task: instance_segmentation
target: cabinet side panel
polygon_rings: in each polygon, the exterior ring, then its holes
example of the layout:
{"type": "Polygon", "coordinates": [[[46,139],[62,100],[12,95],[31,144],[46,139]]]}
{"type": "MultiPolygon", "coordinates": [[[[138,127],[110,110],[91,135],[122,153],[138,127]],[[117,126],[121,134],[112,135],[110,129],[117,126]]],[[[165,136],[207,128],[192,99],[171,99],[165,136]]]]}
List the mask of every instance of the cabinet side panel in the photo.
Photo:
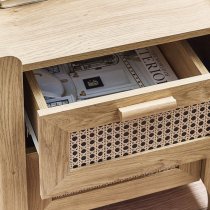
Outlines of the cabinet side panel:
{"type": "Polygon", "coordinates": [[[0,104],[0,171],[0,209],[5,210],[28,210],[27,199],[26,172],[26,167],[24,127],[24,120],[23,116],[24,111],[23,106],[23,91],[22,70],[22,66],[21,62],[17,59],[12,57],[7,57],[3,58],[0,58],[0,97],[1,95],[0,104]]]}

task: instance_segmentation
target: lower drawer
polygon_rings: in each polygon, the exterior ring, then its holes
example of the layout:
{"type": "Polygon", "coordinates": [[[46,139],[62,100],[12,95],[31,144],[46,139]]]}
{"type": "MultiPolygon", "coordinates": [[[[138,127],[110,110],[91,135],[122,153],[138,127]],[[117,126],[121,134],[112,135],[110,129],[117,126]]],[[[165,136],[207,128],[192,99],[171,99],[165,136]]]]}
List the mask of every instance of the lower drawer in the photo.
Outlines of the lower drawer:
{"type": "MultiPolygon", "coordinates": [[[[43,200],[40,196],[39,164],[39,158],[37,153],[31,153],[27,155],[28,196],[29,210],[66,210],[73,209],[88,210],[130,199],[160,191],[176,187],[190,183],[199,179],[199,176],[191,176],[188,171],[175,168],[157,173],[127,182],[124,182],[119,184],[108,186],[102,189],[96,189],[91,191],[87,191],[80,194],[75,194],[70,196],[62,195],[55,197],[43,200]]],[[[194,163],[190,164],[195,168],[199,167],[199,163],[194,163]]]]}
{"type": "Polygon", "coordinates": [[[206,139],[210,132],[209,122],[210,118],[210,76],[202,63],[186,41],[162,45],[160,47],[168,61],[178,76],[180,80],[158,85],[97,98],[52,108],[47,108],[42,93],[30,72],[26,74],[27,83],[26,104],[27,110],[34,127],[39,143],[40,182],[42,199],[64,194],[69,195],[123,182],[172,168],[185,163],[205,159],[210,145],[206,139]]]}

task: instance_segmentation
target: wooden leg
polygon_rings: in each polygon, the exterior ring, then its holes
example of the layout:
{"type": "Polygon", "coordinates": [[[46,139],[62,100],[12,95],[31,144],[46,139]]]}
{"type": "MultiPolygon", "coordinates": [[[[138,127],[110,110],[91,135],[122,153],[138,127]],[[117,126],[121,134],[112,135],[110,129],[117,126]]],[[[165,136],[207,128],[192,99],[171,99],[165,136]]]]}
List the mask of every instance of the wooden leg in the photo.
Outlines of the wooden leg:
{"type": "Polygon", "coordinates": [[[208,194],[208,210],[210,210],[210,159],[205,159],[207,160],[203,161],[203,168],[202,175],[202,179],[206,187],[208,194]]]}
{"type": "Polygon", "coordinates": [[[27,197],[26,165],[26,161],[24,129],[24,116],[23,93],[22,70],[22,66],[21,62],[17,59],[12,57],[7,57],[3,58],[0,58],[0,126],[0,210],[28,210],[27,197]]]}

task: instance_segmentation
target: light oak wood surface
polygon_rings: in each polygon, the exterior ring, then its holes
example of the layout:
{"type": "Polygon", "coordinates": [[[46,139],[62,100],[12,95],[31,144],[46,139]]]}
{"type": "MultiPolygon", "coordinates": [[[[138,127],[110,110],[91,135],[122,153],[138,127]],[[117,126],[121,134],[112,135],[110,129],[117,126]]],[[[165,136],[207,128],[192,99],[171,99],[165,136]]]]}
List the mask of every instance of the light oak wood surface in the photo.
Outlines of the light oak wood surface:
{"type": "Polygon", "coordinates": [[[8,8],[17,6],[22,5],[33,3],[38,2],[43,0],[0,0],[0,8],[8,8]]]}
{"type": "Polygon", "coordinates": [[[77,209],[82,210],[87,210],[106,205],[119,202],[125,200],[130,199],[160,191],[178,186],[184,185],[184,184],[195,181],[192,176],[191,178],[185,173],[180,170],[176,169],[171,169],[173,170],[158,173],[158,174],[147,177],[142,180],[138,180],[121,184],[105,188],[92,191],[82,194],[80,194],[63,199],[54,200],[54,202],[49,205],[46,210],[58,210],[60,209],[65,210],[69,210],[69,208],[77,209]]]}
{"type": "Polygon", "coordinates": [[[51,200],[52,199],[46,200],[41,200],[40,193],[40,189],[39,170],[39,160],[38,155],[36,152],[32,152],[34,153],[27,154],[27,160],[26,158],[27,166],[27,178],[28,196],[27,195],[28,203],[28,210],[44,210],[45,206],[49,204],[51,200]]]}
{"type": "MultiPolygon", "coordinates": [[[[0,87],[2,100],[0,101],[1,111],[0,140],[1,144],[0,151],[0,202],[0,208],[7,210],[27,210],[26,168],[25,163],[23,118],[23,103],[22,76],[19,72],[62,63],[105,55],[116,52],[178,40],[210,33],[210,0],[173,0],[169,1],[155,0],[111,0],[50,0],[42,3],[4,10],[0,11],[0,57],[9,56],[14,56],[20,59],[23,65],[16,59],[12,58],[0,59],[0,67],[2,74],[0,87]]],[[[45,171],[41,168],[41,183],[46,185],[48,196],[56,195],[62,190],[66,192],[70,189],[68,183],[75,188],[76,184],[72,182],[71,177],[66,176],[67,166],[56,164],[65,161],[64,153],[67,149],[66,144],[62,145],[66,138],[71,126],[67,123],[65,132],[61,132],[60,126],[53,125],[53,115],[62,113],[59,117],[63,121],[66,114],[75,117],[79,109],[88,106],[92,107],[96,104],[103,104],[110,108],[106,111],[114,111],[122,105],[126,106],[135,104],[137,99],[141,98],[140,102],[157,99],[161,96],[167,97],[174,93],[179,106],[209,100],[209,74],[176,83],[172,83],[168,86],[159,86],[160,95],[148,88],[142,92],[134,91],[125,100],[121,93],[110,99],[105,97],[101,99],[87,102],[87,104],[75,104],[76,113],[72,112],[72,107],[66,106],[60,110],[53,109],[38,112],[42,118],[42,126],[51,120],[53,126],[49,125],[46,129],[52,134],[45,142],[48,149],[41,153],[40,158],[44,158],[46,164],[48,154],[52,156],[56,151],[56,161],[44,169],[52,169],[52,173],[45,171]],[[61,137],[61,146],[55,149],[57,136],[61,137]],[[49,181],[45,183],[44,177],[48,177],[49,181]],[[107,100],[112,103],[103,103],[107,100]],[[191,97],[187,93],[192,92],[191,97]],[[56,136],[52,137],[55,132],[56,136]]],[[[162,181],[157,182],[157,177],[151,176],[146,179],[144,184],[136,182],[131,185],[123,185],[122,189],[127,189],[120,195],[119,188],[115,186],[103,191],[98,190],[85,194],[81,194],[64,199],[57,199],[52,202],[44,201],[43,206],[50,209],[77,209],[78,206],[84,209],[96,207],[130,198],[134,198],[138,195],[132,189],[139,187],[139,196],[155,191],[147,183],[152,183],[156,190],[162,190],[194,180],[191,175],[186,176],[185,170],[175,169],[157,174],[162,181]],[[142,194],[141,188],[146,189],[142,194]]],[[[174,164],[182,164],[202,159],[206,159],[203,176],[204,182],[209,190],[209,140],[205,138],[197,141],[193,144],[186,145],[179,150],[179,145],[171,151],[177,154],[169,153],[167,149],[157,157],[146,153],[145,158],[152,158],[148,165],[150,171],[153,164],[156,168],[156,161],[166,166],[170,166],[174,164]],[[169,162],[158,158],[163,157],[171,160],[169,162]]],[[[85,183],[84,173],[78,169],[78,175],[74,173],[75,178],[85,183]]],[[[106,122],[116,120],[116,112],[106,116],[106,122]]],[[[190,63],[194,74],[201,66],[190,63]]],[[[187,65],[190,59],[184,59],[184,65],[177,64],[176,67],[187,65]]],[[[81,129],[87,122],[83,121],[82,126],[76,129],[81,129]]],[[[91,124],[98,119],[90,115],[93,120],[91,124]]],[[[130,162],[131,172],[134,166],[130,162]]],[[[107,179],[118,179],[118,176],[107,179]]],[[[141,168],[142,172],[148,168],[141,168]]],[[[189,72],[187,68],[183,72],[189,72]]],[[[181,57],[186,54],[180,53],[181,57]]],[[[125,170],[122,165],[120,169],[125,170]]],[[[99,181],[108,181],[104,179],[99,181]]],[[[85,114],[81,112],[81,116],[85,114]]],[[[77,121],[77,125],[81,122],[77,121]]]]}
{"type": "MultiPolygon", "coordinates": [[[[156,192],[172,188],[186,184],[194,181],[199,179],[198,177],[194,177],[189,174],[178,169],[174,169],[154,174],[150,176],[128,182],[123,183],[103,188],[90,191],[72,196],[63,196],[42,200],[40,196],[39,179],[39,162],[37,153],[32,153],[27,155],[27,164],[28,186],[28,192],[29,210],[67,210],[72,209],[83,210],[87,210],[98,207],[130,199],[156,192]]],[[[186,191],[188,194],[183,197],[190,196],[190,194],[186,191]]],[[[196,184],[197,187],[201,185],[196,184]]],[[[201,192],[205,191],[203,188],[201,192]]],[[[123,205],[120,206],[123,208],[123,205]]]]}
{"type": "Polygon", "coordinates": [[[204,185],[201,181],[199,181],[190,184],[165,191],[164,191],[146,196],[115,204],[111,205],[96,209],[98,210],[170,210],[207,210],[208,200],[206,189],[204,185]]]}
{"type": "Polygon", "coordinates": [[[18,57],[22,62],[24,66],[24,71],[41,67],[48,66],[71,61],[79,60],[131,49],[154,45],[197,36],[210,33],[210,5],[209,0],[172,0],[168,1],[158,0],[111,0],[50,0],[45,2],[14,8],[2,10],[0,13],[0,26],[1,30],[0,37],[0,56],[10,55],[18,57]]]}
{"type": "Polygon", "coordinates": [[[194,162],[193,162],[186,164],[180,165],[179,168],[180,169],[195,177],[197,177],[197,181],[198,180],[201,178],[202,164],[202,160],[194,162]]]}
{"type": "Polygon", "coordinates": [[[181,41],[179,42],[175,42],[164,44],[159,46],[167,61],[173,68],[173,69],[178,77],[179,78],[185,78],[198,75],[201,74],[208,74],[209,72],[206,68],[203,63],[195,52],[192,48],[188,41],[181,41]]]}
{"type": "Polygon", "coordinates": [[[27,201],[26,165],[26,163],[24,121],[23,95],[22,72],[22,66],[20,61],[15,58],[11,57],[7,57],[3,58],[0,58],[0,115],[0,210],[28,210],[27,201]]]}
{"type": "Polygon", "coordinates": [[[37,120],[38,122],[37,115],[37,110],[41,109],[40,108],[40,107],[47,108],[47,105],[43,95],[40,88],[39,87],[34,75],[32,72],[28,72],[30,73],[25,74],[24,81],[24,87],[25,103],[25,107],[28,115],[32,124],[36,136],[38,136],[38,129],[37,120]],[[29,91],[32,89],[34,91],[29,91]],[[35,100],[38,98],[39,98],[39,100],[35,100]],[[28,81],[30,81],[30,85],[29,83],[28,81]]]}

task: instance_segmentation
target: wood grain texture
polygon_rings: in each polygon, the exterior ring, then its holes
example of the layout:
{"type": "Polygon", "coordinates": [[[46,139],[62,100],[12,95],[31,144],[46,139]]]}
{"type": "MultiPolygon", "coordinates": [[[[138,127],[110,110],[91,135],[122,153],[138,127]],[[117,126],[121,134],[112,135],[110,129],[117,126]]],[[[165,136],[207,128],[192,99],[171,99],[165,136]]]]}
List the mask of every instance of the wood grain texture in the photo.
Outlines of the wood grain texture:
{"type": "Polygon", "coordinates": [[[193,177],[189,176],[185,173],[178,169],[174,169],[169,171],[159,173],[155,175],[152,175],[141,180],[141,179],[130,182],[125,183],[104,188],[103,189],[99,189],[82,194],[80,194],[63,199],[54,200],[45,210],[58,210],[60,209],[65,210],[69,210],[69,208],[83,210],[88,210],[110,204],[115,203],[129,199],[135,198],[141,196],[168,189],[183,185],[195,181],[193,177]]]}
{"type": "Polygon", "coordinates": [[[13,7],[21,5],[29,4],[41,1],[43,0],[1,0],[0,3],[0,8],[4,9],[7,8],[13,7]]]}
{"type": "MultiPolygon", "coordinates": [[[[44,157],[40,157],[41,177],[41,185],[42,193],[41,191],[42,198],[47,198],[59,195],[60,193],[67,194],[73,192],[105,185],[109,183],[114,183],[125,180],[131,177],[136,177],[149,174],[176,166],[208,158],[209,157],[210,143],[209,138],[205,137],[200,139],[174,145],[139,154],[132,155],[98,164],[75,169],[67,173],[65,171],[68,166],[68,162],[59,162],[59,158],[55,162],[51,160],[51,156],[47,155],[48,150],[51,151],[51,147],[40,147],[40,154],[46,154],[44,157]],[[58,166],[64,169],[58,170],[58,166]],[[47,174],[51,174],[50,180],[47,174]]],[[[56,144],[54,141],[53,144],[56,144]]],[[[58,142],[57,146],[59,146],[58,142]]]]}
{"type": "MultiPolygon", "coordinates": [[[[25,92],[30,92],[26,90],[29,88],[30,88],[32,92],[32,96],[30,96],[34,98],[38,98],[40,99],[36,101],[36,103],[35,107],[33,107],[33,109],[35,108],[36,109],[41,107],[43,109],[47,108],[47,105],[41,90],[37,81],[32,71],[25,73],[26,80],[25,78],[25,80],[27,83],[25,89],[26,89],[25,92]]],[[[27,98],[26,101],[28,101],[27,98]]]]}
{"type": "Polygon", "coordinates": [[[155,100],[142,103],[136,104],[130,106],[119,108],[118,110],[120,118],[120,121],[125,121],[134,119],[160,113],[175,109],[177,108],[177,104],[176,99],[175,99],[172,97],[165,97],[167,98],[163,98],[155,100]]]}
{"type": "Polygon", "coordinates": [[[197,177],[197,179],[200,179],[201,177],[202,164],[202,160],[200,161],[198,161],[186,164],[179,166],[180,169],[195,177],[197,177]]]}
{"type": "MultiPolygon", "coordinates": [[[[67,132],[63,132],[59,127],[53,125],[45,126],[45,131],[40,137],[40,132],[38,135],[39,143],[39,156],[40,174],[41,194],[42,198],[47,198],[52,197],[54,191],[56,186],[63,182],[67,174],[69,174],[69,148],[70,146],[68,142],[69,136],[67,132]],[[47,175],[51,175],[50,177],[47,175]]],[[[61,192],[66,193],[65,191],[71,189],[71,183],[67,188],[62,186],[62,187],[57,186],[57,191],[61,192]]],[[[39,125],[42,126],[42,124],[39,125]]]]}
{"type": "Polygon", "coordinates": [[[0,104],[0,146],[0,210],[28,210],[27,201],[27,194],[26,171],[25,135],[24,128],[24,121],[23,114],[24,116],[23,93],[22,68],[21,62],[17,59],[12,57],[7,57],[3,58],[0,58],[0,97],[1,95],[0,104]]]}
{"type": "Polygon", "coordinates": [[[40,188],[39,169],[39,158],[37,153],[35,152],[31,153],[29,153],[28,152],[26,161],[27,165],[27,176],[28,198],[28,206],[29,210],[44,210],[45,206],[46,206],[50,203],[52,199],[41,200],[40,193],[40,188]]]}
{"type": "MultiPolygon", "coordinates": [[[[170,171],[167,171],[152,175],[141,179],[128,182],[92,191],[69,197],[68,197],[53,199],[42,200],[40,196],[39,179],[39,164],[38,157],[37,153],[27,154],[27,163],[28,185],[29,195],[28,199],[29,203],[29,210],[63,210],[76,209],[80,210],[84,209],[86,210],[130,199],[167,189],[169,189],[186,184],[192,182],[196,180],[195,178],[178,169],[174,169],[170,171]]],[[[189,199],[190,193],[186,190],[180,194],[178,190],[173,191],[171,192],[176,192],[180,196],[186,193],[183,197],[189,199]]],[[[148,204],[147,205],[151,207],[148,202],[148,198],[146,199],[137,198],[144,202],[144,205],[148,204]]],[[[201,183],[193,184],[193,189],[197,189],[201,187],[201,183]]],[[[206,197],[197,196],[200,198],[199,204],[201,204],[201,201],[205,201],[206,197]]],[[[122,209],[126,209],[126,205],[118,204],[122,209]]],[[[165,195],[170,195],[170,192],[165,192],[165,195]]],[[[202,192],[206,192],[203,186],[201,193],[202,192]]],[[[158,201],[162,201],[163,197],[158,199],[158,201]]],[[[108,209],[112,207],[103,207],[108,209]]],[[[196,203],[193,201],[192,205],[196,203]]],[[[139,208],[142,206],[138,204],[139,208]]]]}
{"type": "Polygon", "coordinates": [[[187,185],[168,190],[142,197],[123,202],[100,208],[96,209],[99,210],[170,210],[205,210],[207,209],[207,205],[208,199],[206,191],[204,184],[200,181],[187,185]]]}
{"type": "Polygon", "coordinates": [[[173,68],[173,69],[178,77],[179,78],[185,78],[189,77],[203,74],[207,74],[209,73],[203,63],[198,56],[194,51],[187,41],[181,41],[179,42],[175,42],[169,43],[162,45],[159,46],[167,61],[173,68]]]}
{"type": "Polygon", "coordinates": [[[28,72],[27,71],[25,75],[24,76],[24,102],[27,113],[36,135],[38,138],[38,129],[37,120],[38,122],[37,115],[37,110],[39,110],[41,106],[41,108],[47,108],[47,105],[43,95],[40,88],[39,87],[34,75],[32,71],[28,72]],[[38,98],[40,100],[35,100],[38,98]]]}
{"type": "Polygon", "coordinates": [[[164,43],[210,33],[210,5],[209,0],[172,0],[168,1],[158,0],[134,0],[130,1],[126,0],[52,0],[36,4],[4,10],[0,12],[0,26],[1,30],[0,39],[0,56],[11,55],[18,57],[22,62],[24,66],[24,71],[29,70],[82,59],[95,57],[121,51],[164,43]]]}

